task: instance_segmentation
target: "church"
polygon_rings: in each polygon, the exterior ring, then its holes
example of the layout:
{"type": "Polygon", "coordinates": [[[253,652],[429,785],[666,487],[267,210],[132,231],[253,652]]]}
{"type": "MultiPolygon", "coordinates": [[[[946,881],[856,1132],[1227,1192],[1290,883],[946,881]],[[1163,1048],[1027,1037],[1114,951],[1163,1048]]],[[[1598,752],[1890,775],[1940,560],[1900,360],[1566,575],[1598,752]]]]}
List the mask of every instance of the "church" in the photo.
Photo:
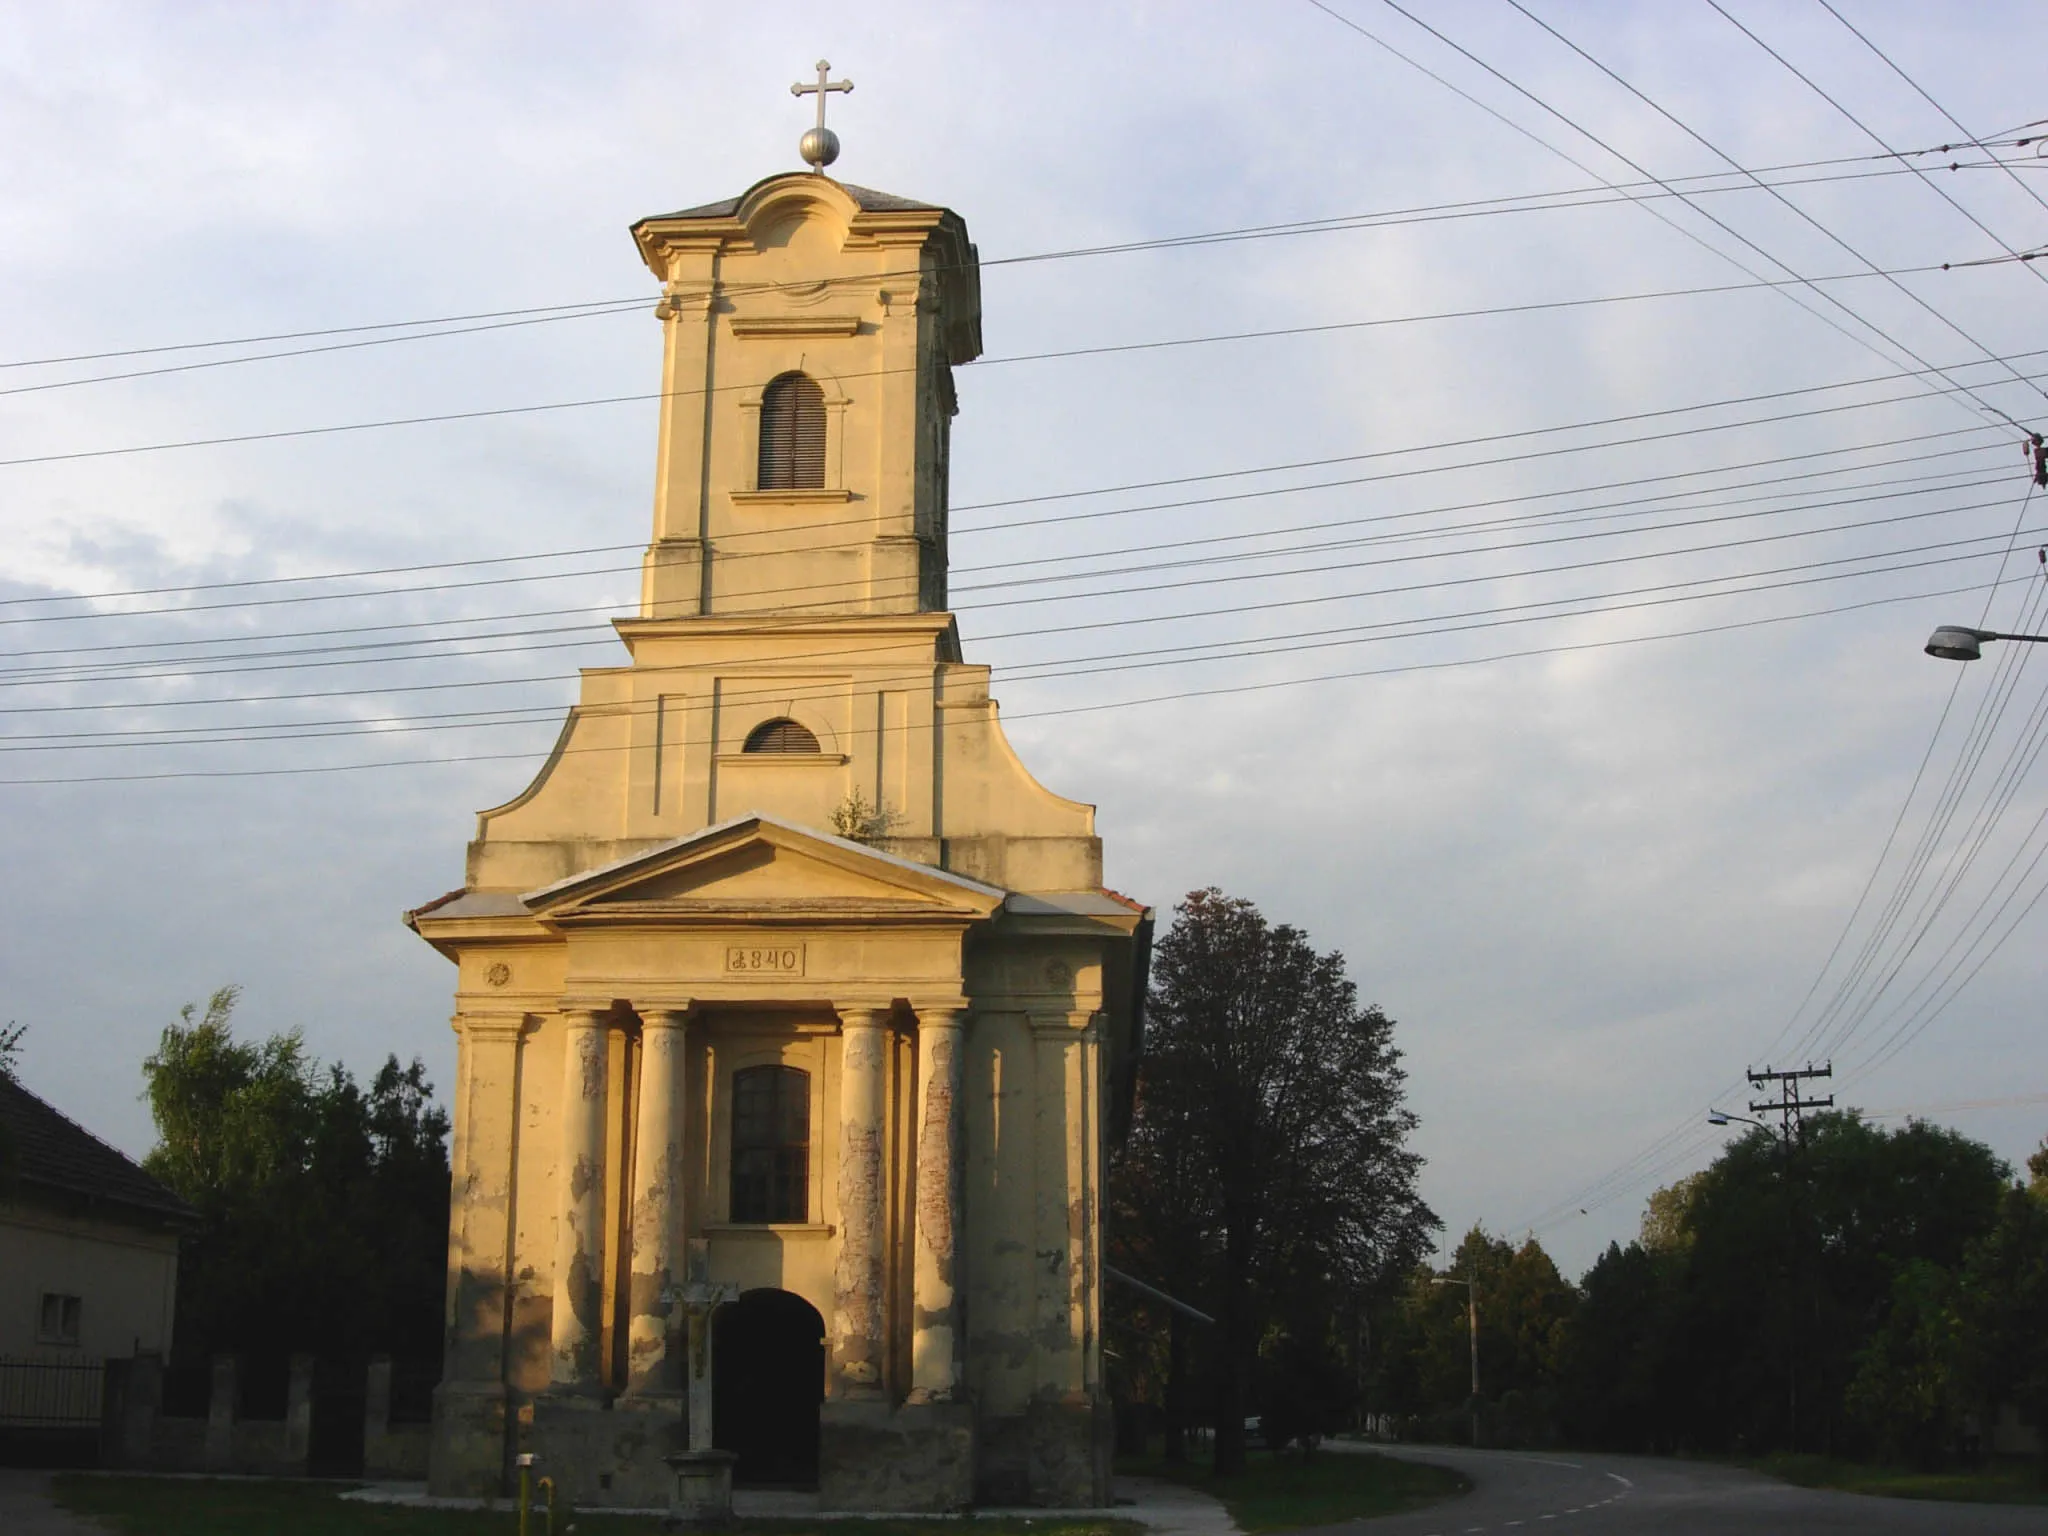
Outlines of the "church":
{"type": "Polygon", "coordinates": [[[957,369],[982,347],[977,252],[952,210],[832,180],[823,115],[803,147],[814,169],[768,177],[738,197],[640,220],[631,235],[661,286],[662,376],[652,521],[636,612],[613,621],[626,660],[586,670],[557,742],[522,794],[478,815],[462,888],[407,914],[408,925],[455,964],[456,1085],[445,1365],[433,1412],[432,1493],[501,1497],[523,1454],[583,1507],[662,1506],[675,1452],[714,1446],[740,1485],[815,1489],[825,1510],[946,1510],[978,1502],[1082,1508],[1107,1504],[1111,1421],[1101,1362],[1103,1160],[1129,1110],[1153,913],[1104,887],[1093,809],[1038,784],[1005,739],[987,668],[965,660],[948,602],[948,467],[957,369]]]}

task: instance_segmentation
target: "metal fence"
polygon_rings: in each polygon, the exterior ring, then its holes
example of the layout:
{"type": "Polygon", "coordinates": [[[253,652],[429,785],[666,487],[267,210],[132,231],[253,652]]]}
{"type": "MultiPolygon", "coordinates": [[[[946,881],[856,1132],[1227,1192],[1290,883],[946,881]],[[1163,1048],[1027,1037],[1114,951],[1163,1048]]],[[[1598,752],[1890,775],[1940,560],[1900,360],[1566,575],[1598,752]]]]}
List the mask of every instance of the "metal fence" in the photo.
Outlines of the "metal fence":
{"type": "Polygon", "coordinates": [[[105,1368],[98,1358],[55,1361],[0,1357],[0,1426],[15,1428],[97,1427],[101,1420],[105,1368]]]}

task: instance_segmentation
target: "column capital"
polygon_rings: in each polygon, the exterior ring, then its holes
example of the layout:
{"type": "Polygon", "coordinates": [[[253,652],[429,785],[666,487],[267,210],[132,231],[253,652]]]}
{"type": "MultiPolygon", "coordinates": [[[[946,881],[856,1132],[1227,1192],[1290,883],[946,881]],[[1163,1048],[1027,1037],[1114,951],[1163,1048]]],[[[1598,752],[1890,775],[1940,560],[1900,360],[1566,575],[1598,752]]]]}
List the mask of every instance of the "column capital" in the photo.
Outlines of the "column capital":
{"type": "Polygon", "coordinates": [[[526,1011],[504,1010],[474,1011],[466,1010],[455,1015],[451,1021],[454,1031],[460,1036],[479,1041],[516,1041],[532,1029],[531,1017],[526,1011]]]}
{"type": "Polygon", "coordinates": [[[911,1007],[921,1031],[932,1028],[963,1028],[972,1009],[971,1001],[963,997],[947,998],[915,998],[911,1000],[911,1007]]]}
{"type": "Polygon", "coordinates": [[[610,1021],[611,1005],[609,1001],[598,1002],[589,999],[563,998],[557,1005],[557,1013],[572,1024],[584,1027],[607,1027],[610,1021]]]}
{"type": "Polygon", "coordinates": [[[640,1017],[643,1030],[670,1029],[684,1029],[693,1011],[694,1003],[687,1001],[677,1003],[635,1005],[635,1010],[640,1017]]]}
{"type": "Polygon", "coordinates": [[[1075,1012],[1058,1012],[1054,1014],[1030,1014],[1030,1032],[1043,1036],[1050,1034],[1064,1034],[1073,1038],[1093,1038],[1102,1013],[1076,1009],[1075,1012]]]}
{"type": "Polygon", "coordinates": [[[835,1001],[834,1007],[839,1016],[843,1028],[886,1028],[894,1011],[890,1002],[861,1001],[835,1001]]]}

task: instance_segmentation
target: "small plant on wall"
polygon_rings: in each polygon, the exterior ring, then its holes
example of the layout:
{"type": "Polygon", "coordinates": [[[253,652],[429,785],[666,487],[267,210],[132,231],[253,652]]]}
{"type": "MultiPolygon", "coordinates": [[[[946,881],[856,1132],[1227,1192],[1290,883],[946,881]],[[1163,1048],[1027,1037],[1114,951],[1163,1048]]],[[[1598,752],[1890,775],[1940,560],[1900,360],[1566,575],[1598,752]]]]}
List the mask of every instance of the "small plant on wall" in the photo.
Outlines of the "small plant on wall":
{"type": "Polygon", "coordinates": [[[899,814],[883,805],[867,801],[862,791],[856,788],[831,813],[831,824],[837,836],[869,845],[887,837],[899,819],[899,814]]]}

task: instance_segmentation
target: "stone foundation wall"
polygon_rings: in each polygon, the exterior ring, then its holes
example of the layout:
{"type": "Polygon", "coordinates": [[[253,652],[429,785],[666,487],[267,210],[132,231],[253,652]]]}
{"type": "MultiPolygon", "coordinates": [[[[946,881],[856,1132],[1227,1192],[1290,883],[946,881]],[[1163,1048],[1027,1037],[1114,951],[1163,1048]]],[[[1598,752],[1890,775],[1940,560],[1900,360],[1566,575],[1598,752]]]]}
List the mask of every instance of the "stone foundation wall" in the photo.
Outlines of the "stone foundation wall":
{"type": "Polygon", "coordinates": [[[444,1382],[435,1390],[428,1463],[429,1493],[437,1497],[496,1498],[506,1494],[509,1469],[507,1430],[507,1396],[503,1386],[444,1382]]]}
{"type": "Polygon", "coordinates": [[[1024,1414],[983,1418],[978,1425],[979,1447],[974,1488],[974,1502],[984,1505],[1059,1508],[1104,1508],[1111,1503],[1110,1468],[1114,1447],[1114,1418],[1108,1404],[1083,1400],[1075,1402],[1041,1401],[1032,1403],[1024,1414]]]}
{"type": "Polygon", "coordinates": [[[557,1496],[585,1509],[665,1509],[673,1478],[662,1457],[688,1448],[680,1400],[641,1401],[629,1398],[608,1403],[595,1397],[543,1394],[534,1401],[532,1422],[521,1436],[521,1448],[536,1455],[536,1472],[554,1478],[557,1496]]]}
{"type": "Polygon", "coordinates": [[[820,1430],[820,1502],[823,1509],[854,1511],[952,1512],[968,1508],[975,1499],[976,1438],[972,1412],[965,1405],[938,1403],[891,1408],[883,1403],[827,1403],[822,1410],[820,1430]]]}

